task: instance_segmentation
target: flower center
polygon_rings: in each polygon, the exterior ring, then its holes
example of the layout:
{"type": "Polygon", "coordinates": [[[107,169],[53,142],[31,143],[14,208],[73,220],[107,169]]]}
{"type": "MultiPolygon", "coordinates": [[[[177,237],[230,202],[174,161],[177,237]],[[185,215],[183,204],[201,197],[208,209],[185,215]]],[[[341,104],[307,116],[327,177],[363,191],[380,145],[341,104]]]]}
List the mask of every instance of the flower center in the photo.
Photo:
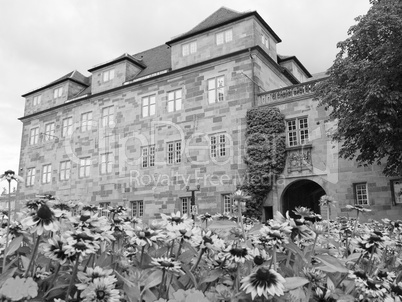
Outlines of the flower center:
{"type": "Polygon", "coordinates": [[[255,256],[254,258],[254,262],[256,265],[260,265],[263,264],[264,260],[262,256],[255,256]]]}
{"type": "Polygon", "coordinates": [[[104,299],[104,298],[106,294],[107,293],[103,290],[98,290],[97,289],[96,294],[97,299],[104,299]]]}
{"type": "Polygon", "coordinates": [[[162,261],[161,260],[160,265],[164,267],[169,267],[167,268],[171,267],[174,267],[174,264],[168,261],[162,261]]]}
{"type": "Polygon", "coordinates": [[[265,268],[261,268],[257,270],[256,275],[256,280],[265,282],[268,284],[272,284],[276,283],[276,276],[269,271],[269,270],[265,268]]]}
{"type": "Polygon", "coordinates": [[[247,256],[248,252],[247,254],[247,249],[243,248],[234,248],[230,250],[230,253],[234,256],[243,257],[247,256]]]}
{"type": "Polygon", "coordinates": [[[183,221],[181,217],[173,217],[171,218],[172,222],[173,222],[177,224],[182,223],[180,222],[184,222],[183,221]]]}
{"type": "Polygon", "coordinates": [[[209,237],[205,236],[203,238],[204,244],[211,243],[209,244],[213,244],[213,240],[209,237]]]}
{"type": "Polygon", "coordinates": [[[53,216],[53,214],[52,212],[47,205],[43,204],[38,210],[37,212],[37,216],[42,220],[51,220],[53,216]]]}

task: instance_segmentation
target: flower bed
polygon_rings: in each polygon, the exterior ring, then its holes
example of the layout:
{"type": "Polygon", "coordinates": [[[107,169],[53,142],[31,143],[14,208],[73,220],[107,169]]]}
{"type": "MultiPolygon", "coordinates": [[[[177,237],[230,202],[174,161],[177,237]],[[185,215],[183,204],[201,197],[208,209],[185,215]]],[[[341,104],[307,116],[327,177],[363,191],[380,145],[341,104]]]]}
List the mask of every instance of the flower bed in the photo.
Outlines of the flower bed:
{"type": "MultiPolygon", "coordinates": [[[[109,208],[101,217],[96,206],[82,206],[73,202],[65,203],[46,196],[27,202],[26,208],[17,215],[16,219],[8,224],[8,219],[3,212],[0,242],[1,259],[0,300],[13,301],[132,301],[355,301],[402,301],[401,246],[402,221],[383,220],[362,224],[356,219],[340,218],[335,221],[323,220],[307,208],[298,208],[295,212],[297,220],[277,213],[274,219],[264,224],[249,218],[220,214],[216,215],[202,214],[195,221],[178,212],[170,215],[161,214],[161,219],[146,224],[135,218],[128,218],[123,207],[109,208]]],[[[362,212],[364,208],[352,207],[351,211],[362,212]]],[[[331,199],[325,199],[327,206],[331,199]]]]}

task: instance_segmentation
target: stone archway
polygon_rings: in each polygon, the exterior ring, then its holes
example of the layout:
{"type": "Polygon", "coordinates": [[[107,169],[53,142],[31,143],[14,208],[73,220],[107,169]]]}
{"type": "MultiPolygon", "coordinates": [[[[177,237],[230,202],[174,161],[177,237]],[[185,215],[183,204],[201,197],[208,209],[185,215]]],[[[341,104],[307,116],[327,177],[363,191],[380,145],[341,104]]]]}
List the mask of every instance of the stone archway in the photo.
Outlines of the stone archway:
{"type": "Polygon", "coordinates": [[[288,210],[290,215],[290,216],[294,218],[301,218],[294,215],[293,211],[296,207],[301,206],[309,208],[318,214],[321,214],[319,202],[320,197],[326,194],[325,190],[321,186],[315,182],[310,180],[302,179],[289,184],[282,195],[282,211],[284,215],[288,210]]]}

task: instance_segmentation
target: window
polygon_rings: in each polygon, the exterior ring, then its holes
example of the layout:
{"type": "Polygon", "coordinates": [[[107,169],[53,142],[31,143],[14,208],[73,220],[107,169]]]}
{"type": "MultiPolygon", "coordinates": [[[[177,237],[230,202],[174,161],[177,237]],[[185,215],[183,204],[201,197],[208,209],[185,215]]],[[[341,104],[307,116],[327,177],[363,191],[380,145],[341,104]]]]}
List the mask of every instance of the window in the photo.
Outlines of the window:
{"type": "Polygon", "coordinates": [[[63,87],[59,87],[59,88],[54,89],[54,98],[58,98],[62,96],[63,92],[63,87]]]}
{"type": "Polygon", "coordinates": [[[167,145],[167,150],[168,164],[173,164],[182,162],[181,161],[181,141],[176,141],[174,142],[169,142],[167,145]]]}
{"type": "Polygon", "coordinates": [[[154,167],[155,165],[155,145],[149,145],[151,146],[142,147],[141,150],[142,162],[142,166],[143,168],[150,167],[154,167]]]}
{"type": "Polygon", "coordinates": [[[99,205],[99,216],[108,216],[108,207],[112,204],[109,202],[100,202],[99,205]]]}
{"type": "Polygon", "coordinates": [[[36,95],[38,96],[34,96],[33,99],[33,106],[36,106],[40,104],[41,102],[41,95],[36,95]]]}
{"type": "Polygon", "coordinates": [[[109,106],[102,109],[102,125],[103,127],[108,126],[110,126],[114,124],[114,120],[113,118],[114,112],[114,108],[113,106],[109,106]]]}
{"type": "Polygon", "coordinates": [[[233,204],[232,199],[229,194],[224,194],[223,196],[222,194],[223,209],[223,213],[225,214],[229,214],[233,213],[233,204]]]}
{"type": "Polygon", "coordinates": [[[197,50],[197,45],[196,41],[192,41],[194,42],[187,43],[182,45],[182,54],[183,56],[187,56],[196,52],[197,50]]]}
{"type": "Polygon", "coordinates": [[[90,173],[90,171],[91,161],[89,157],[85,158],[81,158],[79,164],[79,177],[82,178],[89,177],[90,173]]]}
{"type": "Polygon", "coordinates": [[[62,137],[70,136],[72,135],[73,125],[73,121],[72,117],[67,118],[63,119],[62,124],[62,137]]]}
{"type": "Polygon", "coordinates": [[[51,181],[51,164],[46,164],[48,165],[44,165],[42,169],[42,183],[45,184],[50,183],[51,181]]]}
{"type": "Polygon", "coordinates": [[[182,106],[182,90],[180,89],[178,90],[169,92],[168,95],[168,112],[171,112],[181,110],[182,106]]]}
{"type": "Polygon", "coordinates": [[[30,133],[29,142],[30,145],[33,145],[38,143],[39,135],[39,127],[35,127],[35,128],[30,129],[30,133]]]}
{"type": "Polygon", "coordinates": [[[185,197],[180,199],[181,207],[181,211],[182,215],[186,214],[190,215],[191,209],[191,198],[189,197],[185,197]]]}
{"type": "Polygon", "coordinates": [[[102,75],[103,82],[106,82],[112,80],[114,77],[114,69],[109,70],[105,71],[104,71],[102,75]]]}
{"type": "Polygon", "coordinates": [[[394,205],[402,203],[402,179],[393,179],[395,180],[391,180],[391,188],[393,201],[394,205]]]}
{"type": "Polygon", "coordinates": [[[214,78],[208,80],[208,100],[210,104],[223,101],[224,99],[224,76],[214,78]]]}
{"type": "Polygon", "coordinates": [[[81,113],[81,131],[84,132],[90,130],[91,130],[92,126],[92,112],[81,113]]]}
{"type": "Polygon", "coordinates": [[[132,201],[131,204],[132,217],[142,217],[144,214],[144,206],[143,201],[132,201]]]}
{"type": "Polygon", "coordinates": [[[155,115],[155,108],[156,96],[154,95],[150,96],[144,97],[142,99],[142,116],[145,117],[155,115]]]}
{"type": "Polygon", "coordinates": [[[356,205],[368,205],[369,203],[368,197],[367,184],[365,183],[357,183],[359,184],[354,184],[355,200],[356,205]]]}
{"type": "Polygon", "coordinates": [[[47,141],[51,140],[55,138],[55,123],[53,122],[51,123],[45,124],[45,127],[44,140],[47,141]]]}
{"type": "Polygon", "coordinates": [[[219,45],[232,41],[233,37],[232,29],[228,29],[230,30],[223,31],[216,34],[216,44],[219,45]]]}
{"type": "Polygon", "coordinates": [[[101,158],[100,171],[101,174],[107,174],[111,173],[113,168],[112,153],[103,153],[105,154],[101,154],[101,158]]]}
{"type": "Polygon", "coordinates": [[[261,41],[264,46],[269,49],[270,49],[270,41],[268,37],[264,34],[261,34],[261,41]]]}
{"type": "Polygon", "coordinates": [[[60,164],[60,180],[62,181],[71,179],[70,178],[71,166],[71,162],[69,161],[62,161],[60,164]]]}
{"type": "Polygon", "coordinates": [[[298,118],[293,120],[288,120],[287,123],[287,136],[288,146],[290,147],[299,145],[303,145],[309,142],[308,124],[308,120],[307,116],[302,118],[298,118]]]}
{"type": "Polygon", "coordinates": [[[27,188],[29,186],[33,186],[35,182],[35,178],[36,170],[35,168],[28,168],[27,171],[26,180],[26,184],[27,188]]]}
{"type": "Polygon", "coordinates": [[[212,135],[210,138],[210,153],[211,157],[215,158],[218,157],[222,157],[226,156],[226,138],[225,134],[218,134],[216,135],[212,135]]]}

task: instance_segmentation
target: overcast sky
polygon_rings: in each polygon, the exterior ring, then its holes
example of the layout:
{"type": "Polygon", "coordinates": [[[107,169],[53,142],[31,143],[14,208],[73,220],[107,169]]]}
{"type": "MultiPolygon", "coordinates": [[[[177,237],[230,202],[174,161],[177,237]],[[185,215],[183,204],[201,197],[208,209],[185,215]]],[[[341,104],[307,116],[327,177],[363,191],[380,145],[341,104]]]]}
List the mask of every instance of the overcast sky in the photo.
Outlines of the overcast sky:
{"type": "Polygon", "coordinates": [[[331,66],[337,52],[336,43],[346,39],[349,27],[355,24],[354,18],[367,12],[370,6],[368,0],[207,0],[200,1],[186,0],[150,0],[146,1],[128,0],[0,0],[0,64],[1,70],[0,93],[0,156],[0,172],[10,169],[18,171],[19,153],[22,125],[18,118],[23,116],[24,100],[21,95],[46,84],[74,70],[78,70],[85,75],[89,75],[87,70],[96,65],[119,56],[124,53],[134,54],[165,43],[174,37],[191,29],[222,6],[241,12],[250,11],[257,11],[283,41],[277,47],[278,53],[284,55],[295,55],[312,74],[324,71],[331,66]]]}

